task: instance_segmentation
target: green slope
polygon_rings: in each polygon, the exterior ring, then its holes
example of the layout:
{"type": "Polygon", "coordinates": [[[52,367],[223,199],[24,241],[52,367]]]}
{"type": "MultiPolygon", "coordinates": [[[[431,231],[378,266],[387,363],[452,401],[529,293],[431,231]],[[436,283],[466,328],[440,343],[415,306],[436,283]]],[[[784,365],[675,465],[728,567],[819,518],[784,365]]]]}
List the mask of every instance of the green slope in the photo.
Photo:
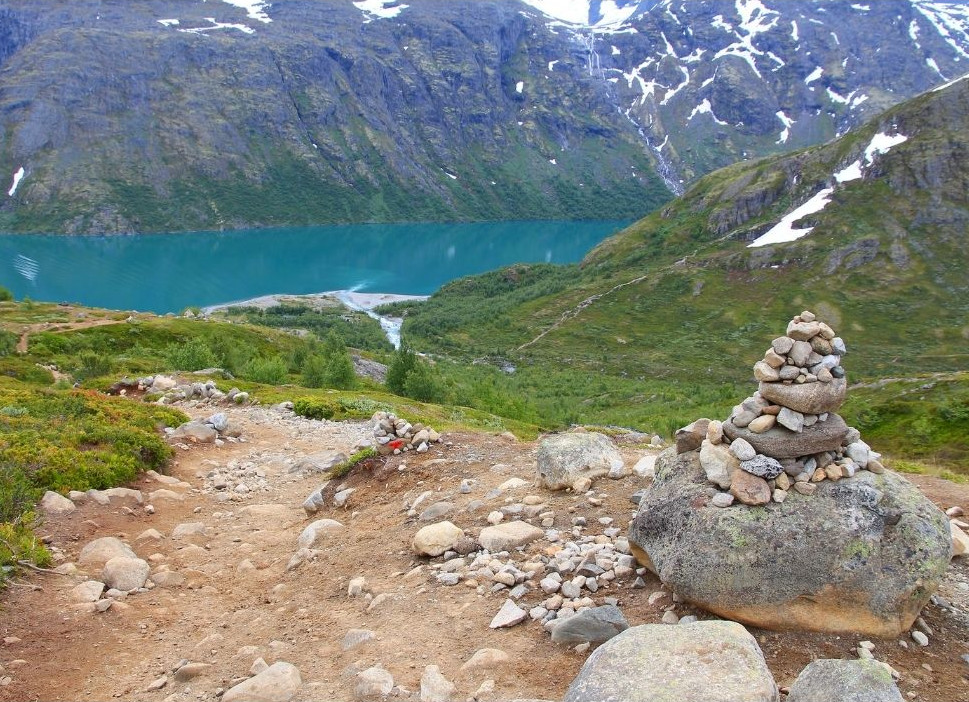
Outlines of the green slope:
{"type": "Polygon", "coordinates": [[[969,258],[965,249],[969,220],[969,79],[898,106],[841,139],[790,155],[737,164],[704,177],[685,195],[597,247],[578,268],[518,267],[452,283],[410,314],[404,328],[405,338],[417,348],[460,357],[490,357],[519,367],[510,385],[564,388],[567,410],[548,405],[546,410],[588,421],[638,421],[657,431],[709,408],[729,409],[751,379],[750,367],[793,313],[809,307],[831,323],[847,341],[850,353],[846,363],[851,380],[957,371],[969,365],[969,258]],[[875,159],[863,178],[837,187],[826,209],[799,222],[798,227],[815,226],[811,234],[794,242],[750,249],[746,245],[833,180],[833,175],[860,157],[877,133],[904,134],[908,140],[875,159]]]}

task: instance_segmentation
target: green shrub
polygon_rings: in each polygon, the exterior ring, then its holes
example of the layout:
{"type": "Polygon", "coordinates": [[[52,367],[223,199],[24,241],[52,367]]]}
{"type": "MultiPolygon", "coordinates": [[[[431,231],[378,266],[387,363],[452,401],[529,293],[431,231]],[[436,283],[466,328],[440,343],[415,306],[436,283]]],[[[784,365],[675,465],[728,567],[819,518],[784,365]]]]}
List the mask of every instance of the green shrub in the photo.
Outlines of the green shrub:
{"type": "Polygon", "coordinates": [[[305,359],[302,365],[301,380],[302,385],[309,388],[321,388],[327,386],[327,363],[325,358],[319,355],[312,355],[305,359]]]}
{"type": "Polygon", "coordinates": [[[172,370],[192,371],[200,370],[218,365],[218,360],[210,347],[200,337],[194,337],[182,343],[169,344],[164,351],[165,359],[172,370]]]}
{"type": "Polygon", "coordinates": [[[0,356],[7,356],[14,353],[19,339],[17,335],[7,330],[0,330],[0,356]]]}
{"type": "Polygon", "coordinates": [[[335,401],[327,398],[300,398],[294,401],[294,412],[307,418],[320,420],[327,419],[332,419],[337,413],[341,406],[335,401]]]}
{"type": "Polygon", "coordinates": [[[14,301],[13,293],[8,289],[6,287],[0,286],[0,302],[14,301]]]}
{"type": "Polygon", "coordinates": [[[406,377],[404,385],[404,395],[422,402],[441,402],[443,398],[443,385],[435,373],[427,363],[419,359],[417,363],[406,377]]]}
{"type": "Polygon", "coordinates": [[[288,367],[284,360],[278,356],[254,358],[247,362],[240,375],[251,381],[271,385],[278,385],[283,383],[287,380],[288,367]]]}
{"type": "Polygon", "coordinates": [[[398,395],[405,395],[405,385],[406,379],[417,363],[417,356],[406,346],[402,345],[399,349],[396,350],[388,367],[385,383],[390,391],[398,395]]]}
{"type": "Polygon", "coordinates": [[[336,331],[331,330],[327,336],[324,345],[324,352],[326,359],[326,367],[325,380],[328,387],[343,389],[349,389],[354,386],[356,379],[353,363],[348,350],[343,340],[336,331]]]}
{"type": "Polygon", "coordinates": [[[111,357],[92,350],[85,350],[78,354],[77,360],[77,364],[74,369],[74,374],[76,378],[83,380],[107,375],[111,372],[113,365],[111,357]]]}

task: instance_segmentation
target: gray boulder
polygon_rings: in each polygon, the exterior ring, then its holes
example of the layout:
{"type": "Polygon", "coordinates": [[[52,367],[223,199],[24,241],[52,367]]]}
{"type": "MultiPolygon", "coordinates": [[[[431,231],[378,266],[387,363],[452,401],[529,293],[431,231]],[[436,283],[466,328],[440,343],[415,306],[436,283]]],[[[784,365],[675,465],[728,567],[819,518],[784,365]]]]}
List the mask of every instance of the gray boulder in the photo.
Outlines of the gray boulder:
{"type": "Polygon", "coordinates": [[[137,558],[136,553],[126,544],[116,537],[101,537],[90,542],[83,547],[79,555],[78,562],[83,565],[103,565],[113,558],[118,557],[137,558]]]}
{"type": "Polygon", "coordinates": [[[587,642],[598,644],[605,642],[629,628],[628,622],[618,607],[611,605],[605,605],[581,611],[571,617],[556,622],[551,632],[552,642],[568,645],[575,645],[587,642]]]}
{"type": "Polygon", "coordinates": [[[755,639],[740,624],[723,621],[703,621],[678,626],[644,625],[631,628],[606,642],[591,654],[565,694],[564,702],[770,702],[779,701],[778,690],[755,639]]]}
{"type": "Polygon", "coordinates": [[[946,517],[917,488],[888,470],[879,476],[863,470],[853,478],[818,483],[813,495],[805,496],[792,491],[783,503],[772,502],[762,508],[737,505],[720,509],[707,500],[708,482],[695,452],[678,456],[667,450],[657,460],[656,477],[644,496],[629,531],[630,541],[644,551],[660,579],[685,599],[722,616],[762,628],[849,632],[888,637],[905,632],[940,584],[951,554],[951,541],[946,517]]]}
{"type": "Polygon", "coordinates": [[[547,437],[540,444],[537,455],[537,469],[539,484],[553,490],[570,488],[579,478],[593,479],[606,475],[614,468],[619,469],[625,464],[617,448],[609,438],[602,434],[591,432],[559,434],[547,437]]]}
{"type": "Polygon", "coordinates": [[[107,587],[127,592],[143,587],[148,577],[150,568],[147,562],[139,558],[134,558],[119,556],[108,560],[101,574],[101,580],[107,587]]]}
{"type": "Polygon", "coordinates": [[[805,426],[801,432],[795,432],[785,427],[777,425],[761,434],[736,426],[734,421],[723,422],[724,434],[733,441],[741,437],[753,446],[757,453],[777,459],[801,457],[838,449],[847,435],[848,427],[842,418],[836,414],[831,414],[826,421],[815,423],[812,427],[805,426]]]}
{"type": "Polygon", "coordinates": [[[178,427],[171,436],[172,439],[177,440],[188,441],[194,443],[214,443],[219,433],[211,425],[197,421],[190,421],[178,427]]]}
{"type": "Polygon", "coordinates": [[[801,672],[791,688],[786,702],[830,702],[834,700],[841,702],[903,702],[903,697],[895,684],[889,671],[883,664],[870,660],[849,660],[824,659],[813,661],[801,672]]]}
{"type": "Polygon", "coordinates": [[[56,492],[52,491],[46,491],[40,502],[40,508],[47,516],[59,516],[69,514],[75,510],[75,505],[71,500],[56,492]]]}

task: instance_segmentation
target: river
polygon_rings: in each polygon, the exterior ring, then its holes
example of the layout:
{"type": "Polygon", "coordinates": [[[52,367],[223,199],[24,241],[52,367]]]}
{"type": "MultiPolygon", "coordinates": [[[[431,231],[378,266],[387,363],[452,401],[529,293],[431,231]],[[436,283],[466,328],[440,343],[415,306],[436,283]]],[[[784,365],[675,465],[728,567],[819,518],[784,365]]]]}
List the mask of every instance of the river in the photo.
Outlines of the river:
{"type": "Polygon", "coordinates": [[[272,294],[304,294],[340,290],[428,296],[450,280],[520,262],[572,263],[579,260],[596,244],[629,223],[624,221],[530,221],[485,223],[362,225],[102,237],[76,237],[45,235],[0,235],[0,283],[21,299],[79,303],[90,306],[161,313],[178,312],[187,307],[212,305],[272,294]]]}

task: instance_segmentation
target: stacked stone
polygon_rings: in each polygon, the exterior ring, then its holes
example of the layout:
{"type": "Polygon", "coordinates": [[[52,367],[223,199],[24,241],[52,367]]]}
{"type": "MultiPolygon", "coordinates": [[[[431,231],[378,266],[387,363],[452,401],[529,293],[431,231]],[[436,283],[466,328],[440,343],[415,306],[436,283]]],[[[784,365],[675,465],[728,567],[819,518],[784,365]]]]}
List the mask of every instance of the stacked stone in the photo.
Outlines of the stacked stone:
{"type": "Polygon", "coordinates": [[[381,455],[396,454],[412,450],[422,453],[427,451],[430,443],[441,443],[443,440],[440,434],[431,428],[419,423],[413,424],[391,413],[380,411],[373,414],[374,430],[373,434],[377,445],[378,451],[381,455]]]}
{"type": "Polygon", "coordinates": [[[723,491],[712,495],[712,504],[721,507],[730,506],[736,500],[748,505],[764,505],[770,502],[783,502],[792,489],[802,495],[813,495],[819,482],[853,477],[860,470],[883,473],[879,457],[836,412],[844,402],[847,385],[841,359],[847,352],[844,342],[829,325],[818,321],[813,313],[806,311],[790,320],[786,335],[773,340],[763,359],[754,365],[754,375],[759,384],[758,391],[735,407],[726,422],[702,419],[677,432],[677,453],[700,449],[700,461],[709,481],[723,491]]]}

